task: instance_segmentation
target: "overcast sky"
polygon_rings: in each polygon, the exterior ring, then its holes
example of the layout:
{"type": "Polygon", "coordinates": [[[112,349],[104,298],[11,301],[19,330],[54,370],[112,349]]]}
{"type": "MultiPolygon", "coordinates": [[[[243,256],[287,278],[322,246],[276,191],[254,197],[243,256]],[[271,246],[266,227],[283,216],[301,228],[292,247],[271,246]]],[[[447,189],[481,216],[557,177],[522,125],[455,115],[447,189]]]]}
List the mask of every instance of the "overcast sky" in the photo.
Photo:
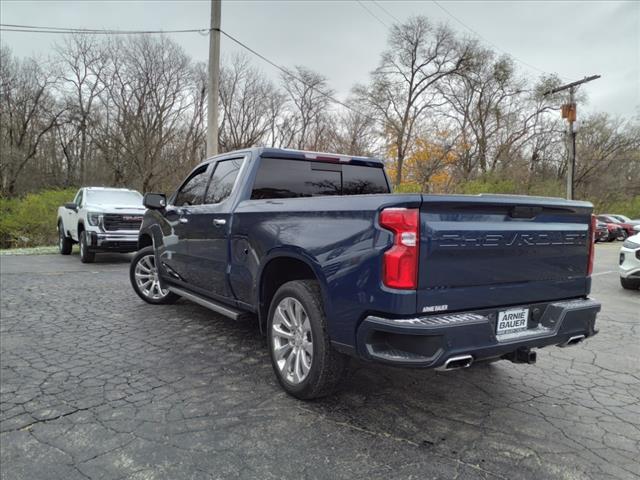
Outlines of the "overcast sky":
{"type": "MultiPolygon", "coordinates": [[[[460,22],[477,32],[487,46],[496,46],[522,62],[518,65],[530,78],[541,74],[524,63],[547,72],[556,72],[564,79],[571,81],[592,74],[601,74],[602,78],[585,87],[589,100],[588,109],[608,112],[628,117],[640,115],[640,1],[619,2],[609,1],[536,1],[524,2],[438,1],[452,16],[431,1],[307,1],[244,1],[222,0],[222,28],[278,64],[289,67],[303,65],[324,74],[342,99],[356,82],[365,82],[370,71],[375,68],[386,43],[388,25],[413,15],[424,15],[436,22],[448,22],[461,33],[472,35],[460,22]]],[[[1,23],[60,27],[126,29],[174,29],[207,28],[209,21],[209,1],[22,1],[2,0],[0,4],[1,23]]],[[[0,32],[2,44],[9,45],[17,56],[37,55],[47,56],[59,35],[30,33],[0,32]]],[[[199,33],[171,34],[195,60],[207,61],[208,56],[208,39],[199,33]]],[[[223,37],[222,56],[238,51],[238,47],[223,37]]],[[[274,78],[278,75],[274,68],[255,58],[253,62],[274,78]]]]}

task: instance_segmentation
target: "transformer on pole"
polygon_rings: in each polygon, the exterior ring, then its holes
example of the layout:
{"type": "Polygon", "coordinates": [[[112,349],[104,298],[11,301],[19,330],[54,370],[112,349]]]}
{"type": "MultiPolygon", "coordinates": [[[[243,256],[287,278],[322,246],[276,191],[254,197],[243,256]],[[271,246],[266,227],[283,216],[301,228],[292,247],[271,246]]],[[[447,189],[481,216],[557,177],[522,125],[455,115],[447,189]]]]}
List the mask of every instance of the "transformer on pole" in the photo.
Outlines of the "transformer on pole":
{"type": "Polygon", "coordinates": [[[577,87],[585,83],[601,78],[600,74],[584,78],[584,79],[554,88],[544,93],[544,96],[560,92],[560,91],[569,90],[569,102],[562,105],[561,110],[562,118],[567,119],[569,125],[568,132],[568,146],[569,152],[567,168],[567,188],[566,199],[573,200],[573,189],[576,154],[576,133],[574,130],[574,123],[577,118],[577,110],[574,96],[577,87]]]}

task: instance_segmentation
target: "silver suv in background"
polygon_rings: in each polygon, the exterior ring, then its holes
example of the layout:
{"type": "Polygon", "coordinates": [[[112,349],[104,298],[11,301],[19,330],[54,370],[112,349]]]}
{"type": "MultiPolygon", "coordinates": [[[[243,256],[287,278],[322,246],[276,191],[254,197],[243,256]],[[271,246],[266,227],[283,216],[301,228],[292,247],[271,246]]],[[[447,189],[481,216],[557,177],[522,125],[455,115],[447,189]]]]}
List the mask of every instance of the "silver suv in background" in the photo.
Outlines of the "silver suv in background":
{"type": "Polygon", "coordinates": [[[122,188],[83,187],[77,193],[73,201],[58,208],[57,226],[59,239],[59,250],[61,254],[66,255],[70,254],[74,243],[78,243],[80,247],[80,258],[83,263],[92,263],[95,259],[95,254],[99,252],[120,252],[124,253],[136,251],[138,235],[145,209],[142,204],[142,196],[138,191],[122,188]]]}
{"type": "Polygon", "coordinates": [[[631,290],[636,290],[640,289],[640,224],[634,227],[636,234],[627,238],[624,242],[619,255],[619,265],[620,281],[623,288],[631,290]]]}

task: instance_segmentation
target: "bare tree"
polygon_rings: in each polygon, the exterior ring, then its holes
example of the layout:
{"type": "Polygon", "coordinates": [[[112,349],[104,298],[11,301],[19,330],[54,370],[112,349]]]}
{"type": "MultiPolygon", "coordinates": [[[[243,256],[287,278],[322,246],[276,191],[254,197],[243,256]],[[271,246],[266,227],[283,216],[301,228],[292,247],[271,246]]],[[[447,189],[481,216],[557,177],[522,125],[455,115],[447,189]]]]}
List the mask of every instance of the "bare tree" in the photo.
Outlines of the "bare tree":
{"type": "Polygon", "coordinates": [[[325,137],[330,101],[329,97],[335,94],[328,86],[326,77],[301,66],[297,66],[292,74],[283,73],[281,77],[281,83],[287,95],[288,105],[282,125],[284,135],[289,138],[289,147],[304,149],[318,150],[321,143],[325,141],[325,137]]]}
{"type": "Polygon", "coordinates": [[[94,107],[98,102],[98,98],[105,86],[99,80],[107,64],[107,56],[103,46],[97,40],[94,36],[78,34],[66,38],[63,45],[56,45],[57,59],[62,70],[60,89],[65,98],[69,122],[73,127],[60,132],[59,136],[62,149],[71,171],[78,170],[77,178],[80,184],[85,183],[90,141],[92,135],[91,128],[95,122],[94,115],[94,107]]]}
{"type": "Polygon", "coordinates": [[[273,116],[273,107],[278,104],[277,99],[279,95],[274,86],[258,69],[252,66],[246,56],[235,55],[231,60],[230,64],[222,68],[220,74],[220,99],[222,110],[222,120],[220,128],[219,140],[221,151],[229,151],[264,144],[271,127],[273,116]]]}
{"type": "Polygon", "coordinates": [[[287,135],[282,134],[291,130],[283,125],[284,118],[284,110],[286,102],[286,95],[278,89],[275,89],[269,98],[268,111],[269,118],[268,122],[269,128],[266,141],[265,140],[266,145],[277,147],[282,147],[290,145],[290,139],[287,139],[287,135]]]}
{"type": "Polygon", "coordinates": [[[442,105],[442,99],[436,87],[449,76],[462,74],[466,69],[472,57],[474,45],[465,41],[459,41],[452,30],[444,25],[434,26],[423,16],[411,18],[404,23],[393,26],[390,33],[389,48],[382,56],[381,64],[372,74],[371,85],[364,87],[360,86],[355,89],[356,93],[384,122],[384,135],[390,137],[395,153],[396,172],[395,184],[399,185],[402,181],[403,162],[415,137],[416,128],[420,120],[431,110],[442,105]]]}
{"type": "Polygon", "coordinates": [[[603,113],[590,115],[583,121],[577,135],[577,145],[575,185],[576,190],[586,196],[599,195],[598,188],[607,191],[614,196],[619,193],[622,188],[628,189],[628,193],[640,194],[640,182],[638,173],[640,166],[640,127],[618,118],[612,118],[603,113]]]}
{"type": "Polygon", "coordinates": [[[25,168],[36,156],[44,136],[58,125],[65,109],[58,104],[52,94],[51,90],[56,81],[54,75],[34,59],[19,60],[14,58],[8,48],[2,47],[0,51],[0,84],[2,88],[0,95],[0,173],[2,194],[11,196],[15,194],[17,183],[25,168]]]}
{"type": "Polygon", "coordinates": [[[182,129],[181,143],[181,147],[176,157],[177,163],[184,163],[188,170],[194,167],[205,157],[206,147],[205,131],[206,109],[206,96],[207,74],[206,64],[199,62],[193,66],[192,73],[192,81],[187,88],[187,92],[189,108],[185,111],[182,129]]]}
{"type": "Polygon", "coordinates": [[[332,150],[342,153],[358,156],[367,156],[372,155],[378,142],[374,118],[362,113],[358,110],[361,106],[354,104],[352,110],[344,109],[337,115],[337,121],[333,133],[332,150]]]}
{"type": "Polygon", "coordinates": [[[171,161],[166,156],[168,146],[175,141],[181,127],[182,115],[192,107],[194,99],[187,95],[186,88],[193,80],[190,59],[176,43],[165,37],[131,37],[126,39],[113,41],[110,47],[110,62],[102,78],[105,88],[105,95],[101,96],[103,104],[108,111],[114,128],[103,141],[114,142],[115,155],[110,158],[116,168],[116,183],[126,181],[146,191],[159,182],[161,177],[171,171],[171,161]]]}
{"type": "Polygon", "coordinates": [[[473,160],[464,165],[464,173],[467,178],[477,165],[482,173],[486,173],[491,162],[490,156],[495,158],[498,145],[497,137],[509,127],[509,123],[514,121],[514,111],[521,101],[520,97],[524,87],[523,83],[515,78],[515,69],[512,61],[508,57],[496,58],[493,51],[477,48],[472,59],[463,75],[451,76],[439,85],[439,90],[447,101],[444,113],[456,122],[467,150],[473,150],[468,154],[473,160]]]}

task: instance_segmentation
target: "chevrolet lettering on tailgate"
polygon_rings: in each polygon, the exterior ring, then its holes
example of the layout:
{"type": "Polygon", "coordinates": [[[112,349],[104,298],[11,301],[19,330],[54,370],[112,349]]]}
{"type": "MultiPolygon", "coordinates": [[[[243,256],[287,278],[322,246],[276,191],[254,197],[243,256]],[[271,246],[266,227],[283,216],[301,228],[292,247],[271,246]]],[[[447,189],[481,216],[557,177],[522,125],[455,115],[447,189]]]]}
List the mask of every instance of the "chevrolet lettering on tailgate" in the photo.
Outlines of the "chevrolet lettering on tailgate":
{"type": "Polygon", "coordinates": [[[433,241],[440,248],[480,247],[541,246],[582,245],[586,242],[586,233],[576,232],[519,232],[479,234],[475,232],[467,233],[439,233],[434,236],[433,241]]]}

